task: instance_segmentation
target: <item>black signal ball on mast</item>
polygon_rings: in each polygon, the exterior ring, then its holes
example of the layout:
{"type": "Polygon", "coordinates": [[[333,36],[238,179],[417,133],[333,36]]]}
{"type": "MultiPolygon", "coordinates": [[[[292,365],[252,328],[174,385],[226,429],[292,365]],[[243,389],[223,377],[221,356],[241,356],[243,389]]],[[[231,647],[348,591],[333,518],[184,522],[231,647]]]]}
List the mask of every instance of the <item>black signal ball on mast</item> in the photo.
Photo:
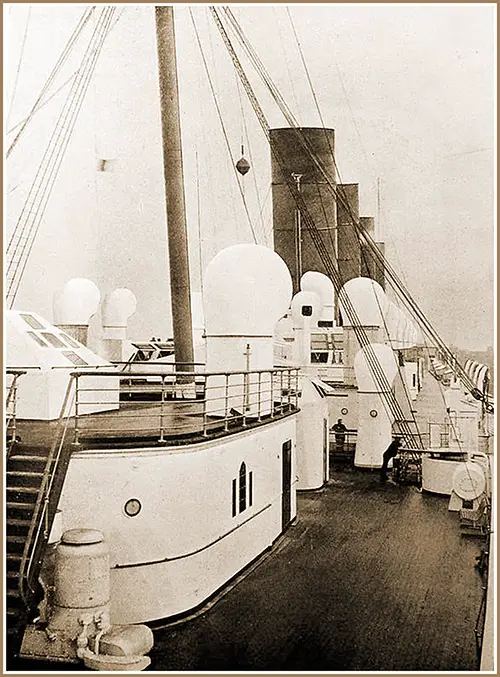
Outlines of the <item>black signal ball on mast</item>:
{"type": "Polygon", "coordinates": [[[250,165],[248,161],[243,157],[236,163],[236,168],[239,173],[243,176],[247,174],[250,169],[250,165]]]}

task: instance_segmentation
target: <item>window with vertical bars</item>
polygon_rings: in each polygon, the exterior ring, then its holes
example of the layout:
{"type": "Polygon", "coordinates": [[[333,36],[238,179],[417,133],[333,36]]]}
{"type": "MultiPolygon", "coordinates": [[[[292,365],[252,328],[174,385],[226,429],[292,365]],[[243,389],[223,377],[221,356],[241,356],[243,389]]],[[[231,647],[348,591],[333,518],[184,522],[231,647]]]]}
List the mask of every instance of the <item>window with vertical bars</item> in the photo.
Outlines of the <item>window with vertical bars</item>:
{"type": "Polygon", "coordinates": [[[247,504],[246,495],[247,488],[246,473],[246,466],[244,462],[242,462],[240,467],[239,474],[239,513],[243,512],[246,508],[247,504]]]}
{"type": "Polygon", "coordinates": [[[247,508],[253,506],[253,472],[247,472],[247,468],[245,462],[242,462],[239,469],[238,477],[232,479],[232,516],[234,517],[238,514],[244,512],[247,508]]]}

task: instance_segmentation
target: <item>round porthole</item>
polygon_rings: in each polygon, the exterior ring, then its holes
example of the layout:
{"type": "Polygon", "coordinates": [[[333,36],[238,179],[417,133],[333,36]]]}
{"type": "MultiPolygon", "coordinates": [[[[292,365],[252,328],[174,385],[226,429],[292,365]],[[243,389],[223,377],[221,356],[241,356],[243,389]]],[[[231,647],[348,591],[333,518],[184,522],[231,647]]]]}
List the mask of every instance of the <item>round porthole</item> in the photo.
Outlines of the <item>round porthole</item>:
{"type": "Polygon", "coordinates": [[[132,498],[127,501],[124,507],[124,510],[127,516],[131,517],[135,517],[141,511],[142,507],[141,503],[138,499],[132,498]]]}
{"type": "Polygon", "coordinates": [[[370,416],[373,418],[377,417],[378,413],[376,410],[372,409],[370,412],[370,416]]]}
{"type": "Polygon", "coordinates": [[[348,413],[348,409],[344,407],[344,408],[341,409],[341,414],[343,415],[347,415],[348,413]]]}

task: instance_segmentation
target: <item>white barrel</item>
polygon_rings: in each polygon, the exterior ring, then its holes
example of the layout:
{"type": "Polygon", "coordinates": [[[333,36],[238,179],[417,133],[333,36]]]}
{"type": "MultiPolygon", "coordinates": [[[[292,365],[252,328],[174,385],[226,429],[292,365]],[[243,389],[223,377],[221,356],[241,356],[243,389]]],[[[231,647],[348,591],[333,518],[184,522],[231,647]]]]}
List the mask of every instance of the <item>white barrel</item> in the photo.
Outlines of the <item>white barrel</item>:
{"type": "Polygon", "coordinates": [[[110,584],[109,551],[103,535],[100,531],[88,529],[72,529],[64,533],[56,554],[54,579],[55,591],[54,602],[56,606],[74,609],[93,609],[104,606],[109,603],[110,595],[110,584]]]}

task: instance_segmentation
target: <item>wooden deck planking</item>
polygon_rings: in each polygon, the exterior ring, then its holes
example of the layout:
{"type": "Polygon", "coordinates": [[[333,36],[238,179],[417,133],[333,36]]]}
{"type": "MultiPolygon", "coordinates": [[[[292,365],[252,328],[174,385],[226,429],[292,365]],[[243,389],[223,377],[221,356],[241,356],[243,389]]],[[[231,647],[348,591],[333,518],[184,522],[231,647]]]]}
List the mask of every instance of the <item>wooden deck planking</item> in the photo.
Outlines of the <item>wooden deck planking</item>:
{"type": "Polygon", "coordinates": [[[456,514],[447,512],[447,499],[418,492],[414,487],[379,486],[377,473],[336,473],[325,491],[299,496],[299,520],[255,570],[199,618],[174,627],[156,631],[152,668],[158,670],[302,670],[307,671],[476,670],[474,627],[481,597],[481,580],[473,566],[482,542],[461,537],[456,514]]]}

